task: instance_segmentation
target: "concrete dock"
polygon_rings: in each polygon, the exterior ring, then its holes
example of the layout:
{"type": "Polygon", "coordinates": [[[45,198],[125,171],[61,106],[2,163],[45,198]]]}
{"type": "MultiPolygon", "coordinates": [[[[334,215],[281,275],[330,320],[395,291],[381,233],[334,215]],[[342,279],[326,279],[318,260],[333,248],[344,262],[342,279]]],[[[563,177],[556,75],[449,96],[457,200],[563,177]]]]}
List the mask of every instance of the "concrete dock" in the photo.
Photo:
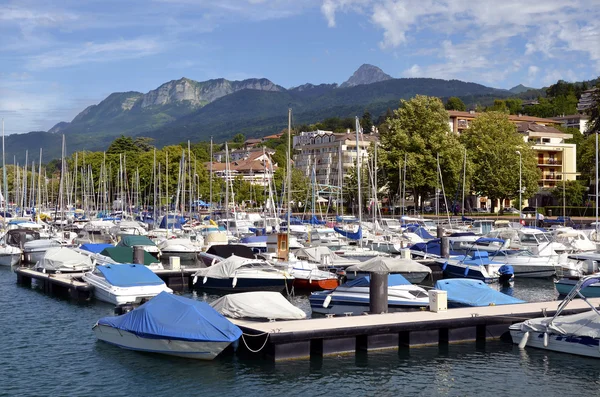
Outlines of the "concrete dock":
{"type": "MultiPolygon", "coordinates": [[[[560,301],[547,301],[521,304],[453,309],[443,312],[417,311],[385,314],[270,322],[259,322],[240,320],[231,320],[241,328],[245,334],[238,348],[239,353],[253,357],[277,360],[309,358],[361,351],[367,351],[471,341],[483,341],[501,337],[511,324],[533,318],[553,315],[560,301]]],[[[589,310],[589,306],[580,299],[570,303],[564,314],[571,314],[589,310]]],[[[600,298],[588,300],[596,306],[600,304],[600,298]]]]}
{"type": "Polygon", "coordinates": [[[17,283],[26,286],[31,286],[34,279],[44,292],[70,298],[77,300],[90,300],[93,296],[93,287],[81,279],[83,273],[62,273],[58,274],[44,273],[25,267],[20,267],[14,270],[17,276],[17,283]]]}

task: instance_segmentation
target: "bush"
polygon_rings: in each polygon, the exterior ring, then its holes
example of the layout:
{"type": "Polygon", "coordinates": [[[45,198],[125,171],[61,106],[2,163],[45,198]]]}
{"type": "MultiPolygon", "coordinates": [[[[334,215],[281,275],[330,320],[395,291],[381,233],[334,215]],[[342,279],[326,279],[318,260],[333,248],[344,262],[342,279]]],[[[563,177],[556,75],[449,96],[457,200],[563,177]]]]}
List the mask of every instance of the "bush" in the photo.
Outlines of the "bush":
{"type": "MultiPolygon", "coordinates": [[[[591,217],[595,216],[595,207],[571,206],[565,206],[565,216],[571,216],[582,217],[584,216],[591,217]]],[[[563,206],[546,206],[543,213],[548,214],[548,210],[552,210],[552,217],[563,216],[563,206]]]]}

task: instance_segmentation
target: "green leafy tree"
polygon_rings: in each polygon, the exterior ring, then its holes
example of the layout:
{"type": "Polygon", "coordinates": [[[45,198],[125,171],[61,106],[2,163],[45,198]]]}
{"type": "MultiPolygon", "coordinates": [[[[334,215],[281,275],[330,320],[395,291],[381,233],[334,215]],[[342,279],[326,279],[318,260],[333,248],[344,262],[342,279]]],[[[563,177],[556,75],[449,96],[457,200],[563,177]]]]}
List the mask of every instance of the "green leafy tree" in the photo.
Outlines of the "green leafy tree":
{"type": "Polygon", "coordinates": [[[597,85],[595,90],[592,95],[593,101],[593,105],[588,111],[590,118],[588,128],[588,132],[596,133],[600,133],[600,81],[597,85]]]}
{"type": "Polygon", "coordinates": [[[586,188],[581,181],[565,181],[559,183],[552,191],[552,195],[556,198],[559,203],[559,205],[563,205],[563,199],[564,197],[567,206],[579,206],[583,205],[586,188]]]}
{"type": "Polygon", "coordinates": [[[136,152],[141,151],[139,147],[135,145],[134,140],[130,137],[126,137],[122,135],[115,139],[108,148],[106,153],[111,154],[117,154],[129,152],[136,152]]]}
{"type": "Polygon", "coordinates": [[[464,149],[457,136],[451,133],[448,123],[449,116],[443,104],[439,98],[418,95],[408,101],[402,100],[400,108],[394,111],[394,117],[388,120],[385,125],[380,131],[381,140],[379,161],[384,171],[385,177],[382,182],[386,182],[389,191],[398,191],[399,179],[399,166],[407,156],[407,193],[410,189],[415,196],[423,198],[427,195],[433,193],[438,183],[437,156],[439,155],[440,166],[446,194],[451,196],[455,194],[460,185],[462,179],[463,159],[464,149]]]}
{"type": "Polygon", "coordinates": [[[490,198],[494,204],[497,200],[514,199],[519,197],[519,172],[520,158],[517,150],[522,154],[522,174],[523,200],[537,192],[539,175],[536,156],[533,150],[523,139],[522,135],[517,132],[514,124],[509,121],[507,114],[499,112],[486,112],[477,117],[463,133],[460,138],[467,150],[468,155],[473,163],[474,172],[472,189],[479,194],[490,198]]]}
{"type": "Polygon", "coordinates": [[[232,140],[235,143],[244,143],[246,139],[244,135],[245,134],[239,133],[235,135],[232,140]]]}
{"type": "MultiPolygon", "coordinates": [[[[310,199],[310,181],[308,177],[306,177],[302,171],[296,168],[292,168],[291,181],[291,193],[292,201],[295,203],[293,208],[298,208],[299,203],[306,204],[310,199]]],[[[283,191],[285,193],[283,202],[287,203],[287,195],[284,191],[284,184],[287,177],[285,166],[281,166],[274,172],[274,178],[275,186],[280,195],[283,191]]]]}
{"type": "Polygon", "coordinates": [[[495,101],[494,99],[494,104],[486,109],[486,111],[491,111],[500,112],[508,114],[510,112],[505,100],[501,100],[497,99],[495,101]]]}
{"type": "Polygon", "coordinates": [[[466,106],[462,100],[460,98],[456,97],[449,97],[445,105],[445,109],[448,110],[462,111],[466,111],[466,106]]]}
{"type": "Polygon", "coordinates": [[[363,128],[363,132],[366,133],[370,133],[372,129],[373,125],[372,117],[369,111],[365,110],[361,120],[361,127],[363,128]]]}

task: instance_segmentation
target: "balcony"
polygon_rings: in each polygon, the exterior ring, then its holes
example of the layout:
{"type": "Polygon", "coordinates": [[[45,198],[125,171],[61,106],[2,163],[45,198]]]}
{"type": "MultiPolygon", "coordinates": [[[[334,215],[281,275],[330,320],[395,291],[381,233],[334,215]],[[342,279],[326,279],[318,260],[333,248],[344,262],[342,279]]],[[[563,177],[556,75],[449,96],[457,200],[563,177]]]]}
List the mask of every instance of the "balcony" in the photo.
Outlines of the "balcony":
{"type": "Polygon", "coordinates": [[[541,179],[544,180],[552,181],[555,180],[562,180],[562,175],[554,174],[543,174],[541,179]]]}
{"type": "Polygon", "coordinates": [[[558,159],[554,159],[548,158],[549,159],[544,159],[542,160],[538,159],[538,166],[562,166],[562,161],[558,159]]]}

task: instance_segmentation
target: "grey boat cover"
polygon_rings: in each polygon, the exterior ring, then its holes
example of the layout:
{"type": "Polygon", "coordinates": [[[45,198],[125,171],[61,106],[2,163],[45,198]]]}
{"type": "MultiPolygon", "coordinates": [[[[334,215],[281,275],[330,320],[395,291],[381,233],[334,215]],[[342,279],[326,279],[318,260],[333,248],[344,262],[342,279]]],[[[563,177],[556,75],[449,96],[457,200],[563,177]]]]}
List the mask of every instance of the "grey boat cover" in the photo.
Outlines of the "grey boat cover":
{"type": "Polygon", "coordinates": [[[430,273],[433,271],[428,267],[423,265],[411,259],[405,258],[379,257],[375,257],[367,261],[356,264],[348,267],[345,271],[352,272],[362,272],[385,271],[392,273],[430,273]]]}
{"type": "Polygon", "coordinates": [[[232,255],[226,259],[211,266],[206,268],[202,268],[197,271],[194,276],[221,279],[231,278],[236,276],[236,271],[243,267],[255,268],[257,270],[271,270],[276,271],[274,267],[265,261],[254,259],[243,258],[235,255],[232,255]]]}
{"type": "Polygon", "coordinates": [[[570,315],[559,316],[549,325],[551,317],[530,319],[518,324],[513,325],[511,329],[518,329],[524,332],[530,331],[543,333],[544,332],[559,334],[569,336],[585,336],[593,338],[600,338],[600,316],[593,311],[570,315]]]}
{"type": "Polygon", "coordinates": [[[45,253],[41,261],[36,266],[36,268],[51,271],[84,271],[91,270],[94,266],[90,257],[79,253],[67,247],[56,247],[54,248],[49,248],[45,253]]]}
{"type": "Polygon", "coordinates": [[[328,256],[330,261],[330,265],[337,266],[348,266],[353,265],[357,263],[357,261],[340,257],[328,247],[324,246],[316,246],[318,247],[302,248],[298,250],[293,254],[299,259],[306,260],[310,262],[316,263],[323,266],[323,259],[328,256]]]}
{"type": "Polygon", "coordinates": [[[47,249],[55,247],[59,247],[61,246],[60,242],[59,242],[55,240],[39,239],[40,240],[35,240],[26,242],[23,247],[24,247],[24,251],[35,251],[47,249]]]}
{"type": "Polygon", "coordinates": [[[293,305],[279,292],[273,292],[257,291],[226,295],[210,304],[213,308],[225,317],[267,320],[293,320],[306,318],[306,313],[293,305]]]}

